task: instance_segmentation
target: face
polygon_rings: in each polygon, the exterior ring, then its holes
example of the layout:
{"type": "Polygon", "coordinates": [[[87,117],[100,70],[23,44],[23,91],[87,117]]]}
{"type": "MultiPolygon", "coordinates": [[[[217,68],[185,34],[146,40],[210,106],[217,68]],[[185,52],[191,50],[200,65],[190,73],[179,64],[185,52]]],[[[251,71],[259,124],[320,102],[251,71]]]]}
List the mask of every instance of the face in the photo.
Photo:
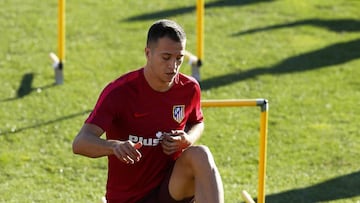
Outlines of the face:
{"type": "Polygon", "coordinates": [[[182,43],[174,41],[167,37],[159,39],[155,45],[155,43],[146,48],[145,47],[145,52],[147,60],[147,66],[150,77],[149,78],[151,83],[161,86],[171,85],[174,80],[179,72],[180,67],[184,59],[185,46],[185,42],[182,43]]]}

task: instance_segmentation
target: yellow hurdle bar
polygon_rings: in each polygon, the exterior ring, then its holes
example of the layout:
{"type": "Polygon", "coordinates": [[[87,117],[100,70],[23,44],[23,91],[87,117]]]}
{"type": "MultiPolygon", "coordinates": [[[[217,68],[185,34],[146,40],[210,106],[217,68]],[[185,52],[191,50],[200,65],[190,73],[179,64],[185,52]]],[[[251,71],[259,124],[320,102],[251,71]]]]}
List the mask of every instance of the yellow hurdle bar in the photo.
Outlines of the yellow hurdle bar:
{"type": "Polygon", "coordinates": [[[58,55],[60,63],[61,65],[65,58],[65,0],[58,0],[58,55]]]}
{"type": "Polygon", "coordinates": [[[197,14],[197,55],[198,59],[202,61],[204,57],[204,8],[204,0],[197,0],[197,4],[196,8],[197,14]]]}
{"type": "Polygon", "coordinates": [[[260,122],[260,128],[259,151],[259,158],[258,179],[258,198],[257,203],[265,203],[265,190],[266,168],[267,139],[268,129],[268,109],[269,107],[267,99],[233,99],[231,100],[201,100],[202,107],[232,107],[259,106],[261,107],[260,122]]]}
{"type": "Polygon", "coordinates": [[[264,99],[235,99],[233,100],[205,100],[201,101],[202,107],[232,107],[249,106],[259,106],[259,105],[264,99]]]}

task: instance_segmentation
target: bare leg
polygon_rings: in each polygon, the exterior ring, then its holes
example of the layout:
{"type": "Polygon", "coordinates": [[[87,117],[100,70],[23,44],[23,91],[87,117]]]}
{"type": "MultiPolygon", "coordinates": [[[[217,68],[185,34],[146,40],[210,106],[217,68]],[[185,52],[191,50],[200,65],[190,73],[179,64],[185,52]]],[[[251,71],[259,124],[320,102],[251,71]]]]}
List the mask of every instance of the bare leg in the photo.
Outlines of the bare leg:
{"type": "Polygon", "coordinates": [[[192,146],[183,152],[179,159],[176,162],[170,180],[169,185],[169,189],[170,193],[174,199],[179,200],[195,195],[196,203],[224,203],[224,197],[223,186],[221,178],[210,150],[205,146],[192,146]]]}

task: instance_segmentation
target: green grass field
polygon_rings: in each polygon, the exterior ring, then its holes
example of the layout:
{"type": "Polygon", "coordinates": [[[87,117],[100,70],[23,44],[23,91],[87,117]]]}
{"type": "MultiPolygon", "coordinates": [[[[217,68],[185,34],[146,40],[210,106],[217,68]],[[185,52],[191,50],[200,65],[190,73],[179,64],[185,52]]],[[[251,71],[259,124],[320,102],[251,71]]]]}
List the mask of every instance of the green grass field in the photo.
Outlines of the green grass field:
{"type": "MultiPolygon", "coordinates": [[[[359,136],[360,110],[360,1],[356,0],[272,0],[229,0],[225,1],[207,0],[205,15],[205,52],[204,65],[201,69],[203,99],[229,99],[266,98],[270,102],[267,164],[266,199],[267,203],[360,202],[360,140],[359,136]]],[[[188,0],[178,1],[146,0],[128,1],[68,1],[66,11],[66,59],[64,73],[65,81],[63,85],[54,85],[54,74],[48,54],[57,51],[57,1],[11,0],[0,0],[0,82],[0,202],[12,203],[25,202],[99,202],[104,193],[107,173],[106,158],[90,159],[72,154],[71,143],[86,117],[93,107],[102,88],[110,81],[126,72],[142,66],[146,61],[143,52],[148,25],[160,18],[174,19],[183,25],[188,37],[187,50],[196,53],[196,24],[195,1],[188,0]]],[[[245,189],[255,198],[257,194],[257,171],[260,110],[256,108],[205,108],[206,130],[200,142],[209,146],[213,152],[224,182],[226,203],[243,203],[240,192],[245,189]]],[[[190,66],[183,64],[182,72],[191,74],[190,66]]]]}

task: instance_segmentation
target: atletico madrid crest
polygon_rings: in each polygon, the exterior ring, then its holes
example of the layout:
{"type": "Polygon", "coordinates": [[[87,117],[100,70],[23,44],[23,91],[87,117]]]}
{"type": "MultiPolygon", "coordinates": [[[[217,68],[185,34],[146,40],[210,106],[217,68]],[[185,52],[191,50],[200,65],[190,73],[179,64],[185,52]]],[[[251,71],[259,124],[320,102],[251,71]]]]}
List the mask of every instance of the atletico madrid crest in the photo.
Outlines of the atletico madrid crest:
{"type": "Polygon", "coordinates": [[[185,113],[185,105],[176,105],[174,106],[173,107],[173,119],[179,123],[182,123],[180,122],[184,119],[185,113]]]}

